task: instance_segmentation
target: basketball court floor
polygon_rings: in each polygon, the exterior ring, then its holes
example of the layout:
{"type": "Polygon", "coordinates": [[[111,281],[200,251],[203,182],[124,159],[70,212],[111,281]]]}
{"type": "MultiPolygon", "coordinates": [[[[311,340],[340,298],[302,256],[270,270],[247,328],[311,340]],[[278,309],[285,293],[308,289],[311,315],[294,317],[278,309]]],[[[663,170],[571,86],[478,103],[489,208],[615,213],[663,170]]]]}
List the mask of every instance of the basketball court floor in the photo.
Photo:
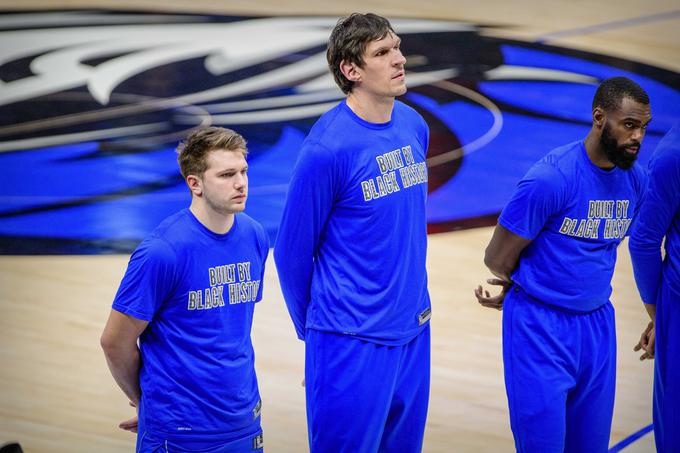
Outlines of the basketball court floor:
{"type": "MultiPolygon", "coordinates": [[[[246,212],[264,225],[273,241],[298,146],[317,117],[340,99],[321,58],[329,32],[338,17],[354,11],[373,12],[389,17],[403,40],[409,92],[402,100],[417,109],[430,124],[428,223],[429,233],[428,269],[432,302],[432,386],[424,452],[513,452],[503,381],[501,353],[501,313],[478,306],[472,290],[490,276],[481,261],[497,215],[528,167],[553,147],[583,138],[589,129],[590,102],[598,81],[617,74],[633,78],[650,93],[653,119],[642,147],[640,161],[645,165],[660,138],[680,117],[680,6],[674,1],[534,2],[468,1],[250,1],[48,1],[0,1],[0,153],[0,303],[0,443],[20,440],[26,452],[132,452],[135,438],[116,425],[134,414],[109,374],[98,340],[132,248],[161,220],[190,202],[172,154],[179,139],[196,126],[212,124],[234,128],[249,139],[250,193],[246,212]]],[[[256,306],[253,334],[263,410],[266,451],[298,453],[307,450],[303,378],[303,344],[295,338],[270,256],[263,301],[256,306]]],[[[651,425],[652,362],[640,362],[632,349],[648,321],[633,281],[627,243],[623,243],[612,284],[618,336],[618,381],[610,451],[654,452],[651,425]]]]}

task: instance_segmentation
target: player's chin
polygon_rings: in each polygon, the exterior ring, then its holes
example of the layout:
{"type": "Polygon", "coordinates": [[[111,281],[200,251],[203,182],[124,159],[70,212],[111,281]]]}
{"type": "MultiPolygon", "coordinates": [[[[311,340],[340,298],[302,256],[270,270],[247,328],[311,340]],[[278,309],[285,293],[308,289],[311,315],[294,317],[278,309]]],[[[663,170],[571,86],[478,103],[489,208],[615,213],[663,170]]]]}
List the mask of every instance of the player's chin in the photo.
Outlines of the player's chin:
{"type": "Polygon", "coordinates": [[[246,204],[246,200],[244,199],[243,201],[233,202],[229,205],[228,210],[229,211],[233,213],[241,212],[245,210],[246,204]]]}
{"type": "Polygon", "coordinates": [[[393,93],[395,97],[404,95],[407,91],[407,87],[405,83],[403,83],[398,86],[394,88],[393,93]]]}

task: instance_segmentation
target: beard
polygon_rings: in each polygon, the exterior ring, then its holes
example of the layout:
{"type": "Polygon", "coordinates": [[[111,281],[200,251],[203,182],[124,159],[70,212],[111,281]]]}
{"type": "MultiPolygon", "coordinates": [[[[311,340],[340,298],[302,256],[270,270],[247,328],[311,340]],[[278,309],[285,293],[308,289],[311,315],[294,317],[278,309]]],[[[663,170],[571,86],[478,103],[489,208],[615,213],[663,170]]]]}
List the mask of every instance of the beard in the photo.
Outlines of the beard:
{"type": "Polygon", "coordinates": [[[626,147],[636,146],[639,148],[640,144],[636,141],[622,145],[619,145],[618,141],[613,137],[608,123],[607,122],[603,128],[600,140],[600,144],[608,160],[617,167],[626,170],[630,169],[636,161],[638,153],[631,154],[626,151],[626,147]]]}

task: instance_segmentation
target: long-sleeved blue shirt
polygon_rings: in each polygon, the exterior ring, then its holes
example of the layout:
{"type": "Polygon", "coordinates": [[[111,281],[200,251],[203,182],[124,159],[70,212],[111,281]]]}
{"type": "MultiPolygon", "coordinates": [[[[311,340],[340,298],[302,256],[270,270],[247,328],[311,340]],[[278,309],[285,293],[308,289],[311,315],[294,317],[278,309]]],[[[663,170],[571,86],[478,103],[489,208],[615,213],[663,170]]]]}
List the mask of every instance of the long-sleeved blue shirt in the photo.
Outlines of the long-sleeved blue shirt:
{"type": "Polygon", "coordinates": [[[351,335],[381,344],[402,344],[416,336],[429,319],[430,307],[425,264],[427,243],[425,206],[427,194],[427,170],[425,162],[429,133],[426,123],[416,111],[400,102],[395,102],[389,123],[375,124],[361,119],[343,101],[320,118],[305,140],[291,180],[274,254],[284,297],[299,339],[304,339],[306,328],[351,335]]]}
{"type": "Polygon", "coordinates": [[[656,303],[657,293],[663,279],[676,290],[680,290],[680,123],[677,123],[660,142],[649,163],[649,186],[640,212],[638,221],[632,232],[629,245],[636,282],[643,302],[650,304],[656,303]],[[666,237],[665,248],[666,256],[662,263],[661,246],[664,236],[666,237]]]}

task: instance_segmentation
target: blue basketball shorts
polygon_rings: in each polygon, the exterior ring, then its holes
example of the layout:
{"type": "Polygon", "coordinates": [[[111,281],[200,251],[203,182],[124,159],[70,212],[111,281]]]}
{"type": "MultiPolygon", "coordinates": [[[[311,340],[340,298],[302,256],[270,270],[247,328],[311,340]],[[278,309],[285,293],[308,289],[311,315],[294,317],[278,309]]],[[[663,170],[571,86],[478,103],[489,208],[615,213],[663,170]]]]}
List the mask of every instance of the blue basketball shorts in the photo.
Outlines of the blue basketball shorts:
{"type": "Polygon", "coordinates": [[[404,345],[390,346],[364,341],[350,336],[307,329],[305,372],[308,432],[311,453],[362,453],[391,452],[408,453],[421,451],[428,406],[430,374],[430,329],[429,324],[419,335],[404,345]]]}
{"type": "Polygon", "coordinates": [[[680,452],[680,293],[669,286],[665,279],[657,297],[655,329],[656,336],[655,353],[654,391],[653,417],[655,440],[657,451],[661,453],[680,452]]]}
{"type": "Polygon", "coordinates": [[[616,342],[614,310],[610,302],[589,313],[574,313],[550,306],[532,298],[516,285],[506,295],[503,312],[503,351],[504,371],[511,425],[517,453],[567,453],[574,452],[605,453],[608,449],[614,403],[616,363],[616,342]]]}
{"type": "Polygon", "coordinates": [[[237,433],[223,435],[210,435],[202,436],[198,435],[186,436],[186,439],[175,436],[169,438],[160,434],[148,431],[140,424],[137,439],[136,453],[238,453],[263,453],[263,434],[260,425],[260,417],[258,417],[251,426],[237,433]]]}

